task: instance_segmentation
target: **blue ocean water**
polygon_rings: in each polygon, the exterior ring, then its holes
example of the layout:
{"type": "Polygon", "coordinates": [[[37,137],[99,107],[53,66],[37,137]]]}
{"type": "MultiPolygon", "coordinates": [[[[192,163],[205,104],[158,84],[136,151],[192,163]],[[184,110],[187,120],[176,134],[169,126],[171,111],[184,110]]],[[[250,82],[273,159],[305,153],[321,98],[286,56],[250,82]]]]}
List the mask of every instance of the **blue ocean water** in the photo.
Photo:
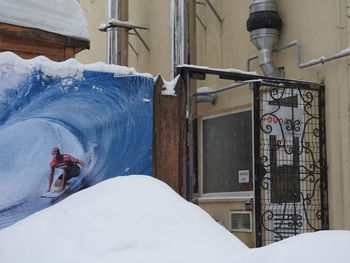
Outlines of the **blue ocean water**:
{"type": "MultiPolygon", "coordinates": [[[[75,192],[109,178],[131,174],[141,174],[152,175],[152,160],[153,78],[135,75],[119,76],[112,73],[84,71],[82,77],[51,77],[36,69],[29,74],[19,74],[15,72],[2,70],[0,74],[0,139],[0,228],[4,228],[37,211],[53,204],[75,192]],[[88,169],[83,169],[80,176],[72,179],[63,196],[56,200],[41,198],[41,194],[46,191],[48,184],[50,154],[52,147],[59,147],[62,153],[70,154],[82,160],[88,165],[88,169]]],[[[55,179],[60,175],[56,168],[55,179]]]]}

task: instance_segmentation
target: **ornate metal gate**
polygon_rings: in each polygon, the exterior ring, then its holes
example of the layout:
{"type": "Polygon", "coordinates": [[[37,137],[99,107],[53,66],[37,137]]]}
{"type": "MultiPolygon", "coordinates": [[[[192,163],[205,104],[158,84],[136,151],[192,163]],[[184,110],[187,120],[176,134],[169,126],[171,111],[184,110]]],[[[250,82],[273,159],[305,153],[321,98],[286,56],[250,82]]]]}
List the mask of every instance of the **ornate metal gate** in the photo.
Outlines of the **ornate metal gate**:
{"type": "Polygon", "coordinates": [[[267,84],[255,84],[254,89],[254,145],[255,177],[256,225],[256,240],[257,246],[263,246],[300,233],[315,231],[328,228],[327,166],[326,161],[325,134],[325,111],[324,86],[316,84],[294,81],[284,81],[269,80],[267,84]]]}

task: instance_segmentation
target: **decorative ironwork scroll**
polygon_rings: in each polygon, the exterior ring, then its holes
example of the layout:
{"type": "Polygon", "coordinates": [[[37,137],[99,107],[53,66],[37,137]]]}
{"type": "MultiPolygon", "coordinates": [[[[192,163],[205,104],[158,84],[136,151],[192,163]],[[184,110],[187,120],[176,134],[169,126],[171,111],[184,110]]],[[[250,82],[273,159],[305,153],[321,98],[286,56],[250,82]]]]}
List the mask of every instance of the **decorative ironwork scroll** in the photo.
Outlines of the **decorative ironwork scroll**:
{"type": "Polygon", "coordinates": [[[254,88],[254,134],[256,213],[256,234],[257,246],[263,246],[301,233],[315,231],[328,228],[327,177],[326,165],[324,99],[324,85],[311,85],[307,83],[282,80],[272,86],[256,84],[254,88]]]}

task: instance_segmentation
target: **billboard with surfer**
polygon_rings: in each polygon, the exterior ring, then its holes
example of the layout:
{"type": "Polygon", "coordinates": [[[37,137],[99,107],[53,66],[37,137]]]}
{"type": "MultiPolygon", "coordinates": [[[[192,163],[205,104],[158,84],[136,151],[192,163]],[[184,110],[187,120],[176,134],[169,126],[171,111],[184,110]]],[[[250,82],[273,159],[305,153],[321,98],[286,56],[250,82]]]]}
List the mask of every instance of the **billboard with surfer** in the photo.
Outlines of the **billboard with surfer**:
{"type": "Polygon", "coordinates": [[[11,53],[2,53],[0,59],[0,165],[0,228],[3,228],[37,211],[53,204],[75,192],[112,177],[133,174],[152,175],[152,158],[153,78],[149,75],[135,73],[133,69],[102,64],[84,66],[73,60],[59,63],[40,57],[30,60],[24,60],[11,53]],[[56,148],[60,154],[59,159],[55,161],[56,148]],[[50,193],[54,195],[49,198],[41,198],[50,193]]]}

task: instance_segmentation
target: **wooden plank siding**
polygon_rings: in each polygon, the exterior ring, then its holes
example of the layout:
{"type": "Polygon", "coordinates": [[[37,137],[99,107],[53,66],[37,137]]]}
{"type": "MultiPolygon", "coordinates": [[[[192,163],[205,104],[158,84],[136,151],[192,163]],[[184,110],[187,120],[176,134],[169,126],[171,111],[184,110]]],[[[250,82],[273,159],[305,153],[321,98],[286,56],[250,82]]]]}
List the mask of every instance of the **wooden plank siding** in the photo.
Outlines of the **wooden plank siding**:
{"type": "Polygon", "coordinates": [[[89,48],[90,44],[89,40],[83,40],[57,34],[37,29],[23,27],[1,23],[0,24],[0,51],[10,51],[23,58],[27,59],[42,55],[45,56],[54,61],[63,61],[69,58],[74,58],[75,54],[84,49],[89,48]]]}
{"type": "Polygon", "coordinates": [[[153,158],[153,176],[156,178],[161,180],[169,185],[177,192],[184,197],[186,197],[186,120],[186,95],[183,82],[180,79],[175,88],[176,96],[162,95],[161,94],[164,84],[162,78],[159,76],[156,81],[154,91],[154,107],[153,158]]]}

